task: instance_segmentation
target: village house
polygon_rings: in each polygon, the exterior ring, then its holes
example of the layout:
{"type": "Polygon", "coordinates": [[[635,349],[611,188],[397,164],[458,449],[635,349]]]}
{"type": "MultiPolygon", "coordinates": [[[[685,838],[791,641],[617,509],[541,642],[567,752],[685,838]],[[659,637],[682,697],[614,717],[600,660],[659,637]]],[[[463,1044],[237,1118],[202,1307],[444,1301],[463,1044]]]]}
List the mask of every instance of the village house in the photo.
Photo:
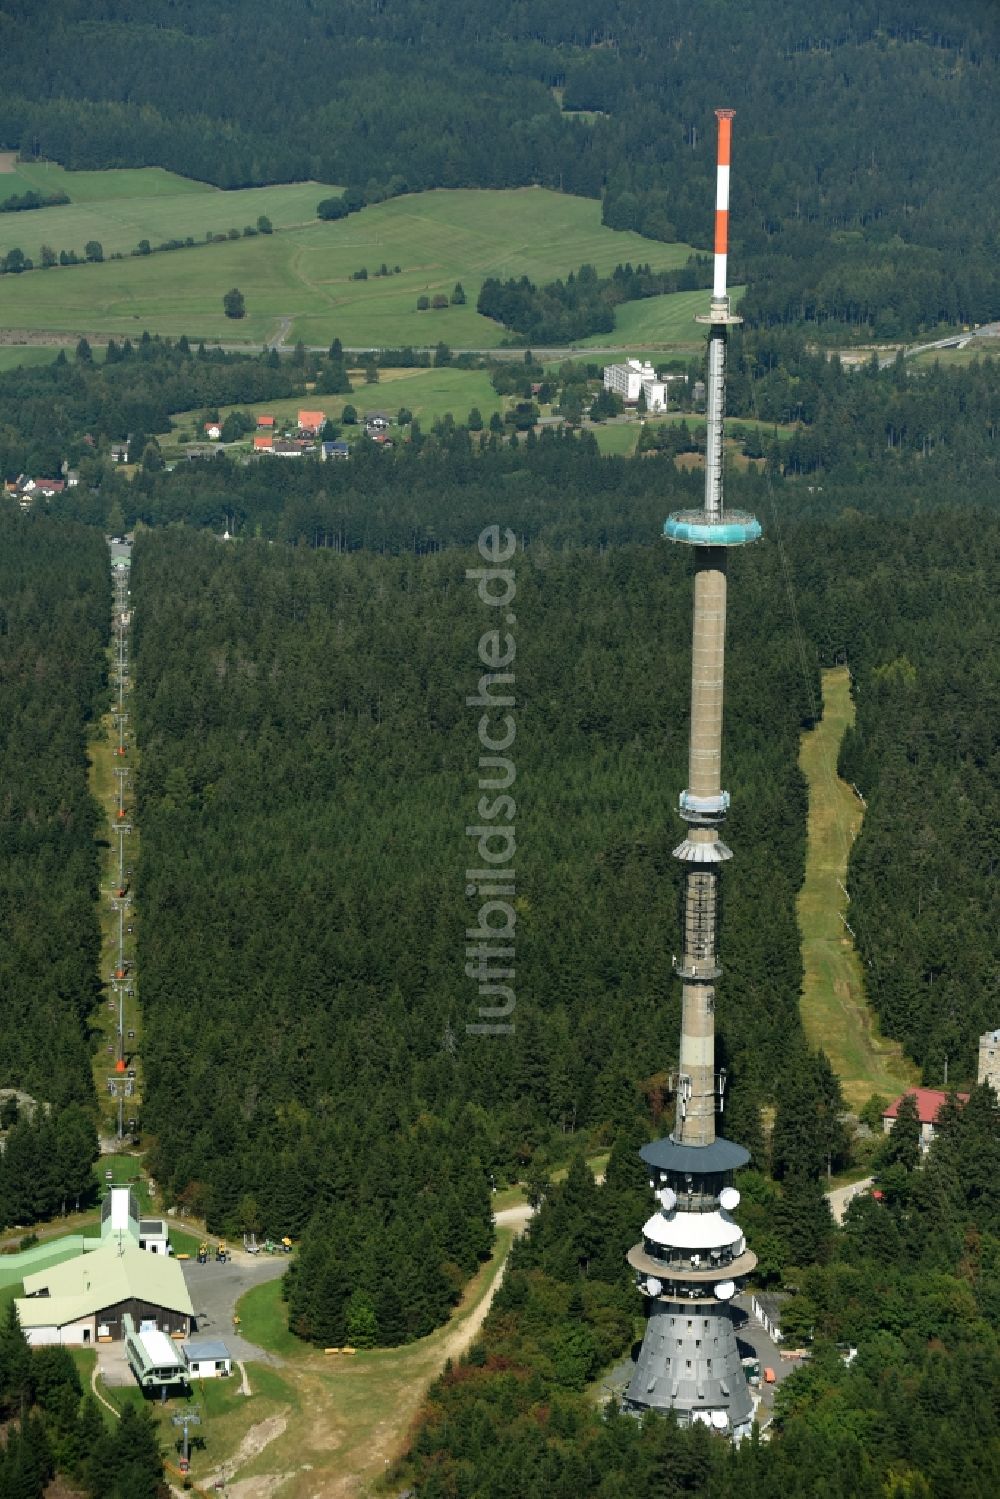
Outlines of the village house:
{"type": "Polygon", "coordinates": [[[328,420],[324,411],[315,411],[299,410],[297,420],[297,425],[300,433],[314,436],[318,435],[328,420]]]}
{"type": "Polygon", "coordinates": [[[345,459],[349,457],[349,445],[343,441],[325,441],[321,444],[320,455],[322,461],[333,459],[345,459]]]}
{"type": "MultiPolygon", "coordinates": [[[[920,1126],[920,1148],[922,1153],[927,1153],[935,1135],[935,1127],[940,1112],[950,1095],[944,1091],[919,1087],[910,1089],[895,1099],[882,1114],[883,1132],[889,1134],[895,1124],[899,1107],[904,1097],[914,1096],[917,1106],[917,1115],[920,1126]]],[[[957,1093],[956,1098],[963,1104],[968,1101],[968,1093],[957,1093]]]]}
{"type": "Polygon", "coordinates": [[[35,498],[51,498],[63,492],[68,485],[65,478],[53,479],[41,477],[37,478],[20,473],[14,481],[5,481],[5,492],[20,503],[22,508],[27,508],[35,498]]]}

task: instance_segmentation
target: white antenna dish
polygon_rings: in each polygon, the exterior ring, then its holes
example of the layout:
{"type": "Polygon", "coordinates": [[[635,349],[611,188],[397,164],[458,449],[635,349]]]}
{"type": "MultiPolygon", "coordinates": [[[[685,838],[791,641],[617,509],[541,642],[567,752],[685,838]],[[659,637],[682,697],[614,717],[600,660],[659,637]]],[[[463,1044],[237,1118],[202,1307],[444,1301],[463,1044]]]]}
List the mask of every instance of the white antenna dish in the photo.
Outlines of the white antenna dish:
{"type": "Polygon", "coordinates": [[[663,1289],[661,1281],[654,1277],[652,1277],[647,1280],[645,1287],[646,1294],[652,1297],[658,1297],[663,1289]]]}
{"type": "Polygon", "coordinates": [[[716,1298],[722,1301],[727,1301],[732,1298],[735,1294],[736,1289],[735,1284],[731,1279],[715,1284],[714,1291],[716,1298]]]}
{"type": "Polygon", "coordinates": [[[669,1213],[676,1205],[677,1200],[675,1191],[669,1187],[664,1187],[657,1195],[664,1212],[669,1213]]]}
{"type": "Polygon", "coordinates": [[[719,1203],[721,1208],[728,1211],[732,1211],[736,1209],[741,1199],[741,1194],[735,1187],[730,1186],[723,1188],[719,1195],[719,1203]]]}
{"type": "Polygon", "coordinates": [[[728,1426],[729,1422],[726,1412],[722,1410],[716,1410],[711,1413],[711,1422],[713,1427],[720,1431],[725,1430],[728,1426]]]}

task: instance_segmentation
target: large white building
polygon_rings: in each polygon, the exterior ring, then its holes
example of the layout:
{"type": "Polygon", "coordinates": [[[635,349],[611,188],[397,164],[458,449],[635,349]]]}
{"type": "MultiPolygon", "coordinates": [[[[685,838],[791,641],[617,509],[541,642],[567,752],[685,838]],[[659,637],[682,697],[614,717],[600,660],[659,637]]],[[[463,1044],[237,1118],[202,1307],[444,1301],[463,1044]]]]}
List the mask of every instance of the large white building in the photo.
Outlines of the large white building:
{"type": "Polygon", "coordinates": [[[606,366],[603,373],[604,387],[621,397],[626,404],[637,404],[641,392],[645,397],[647,411],[665,411],[667,404],[667,382],[658,379],[653,365],[648,361],[643,362],[636,359],[629,359],[624,364],[606,366]]]}

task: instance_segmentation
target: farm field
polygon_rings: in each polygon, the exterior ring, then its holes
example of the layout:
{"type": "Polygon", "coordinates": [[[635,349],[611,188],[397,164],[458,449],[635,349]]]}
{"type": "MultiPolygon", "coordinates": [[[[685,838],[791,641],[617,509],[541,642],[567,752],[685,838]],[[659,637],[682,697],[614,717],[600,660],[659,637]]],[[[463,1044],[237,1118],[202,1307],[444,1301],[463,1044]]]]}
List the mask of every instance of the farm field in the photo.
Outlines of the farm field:
{"type": "MultiPolygon", "coordinates": [[[[391,200],[339,221],[284,228],[275,195],[285,193],[287,214],[305,218],[328,189],[303,183],[294,187],[251,190],[261,201],[252,211],[248,193],[220,194],[211,189],[176,198],[172,234],[184,234],[182,219],[222,230],[247,223],[266,210],[277,233],[155,255],[0,278],[0,326],[99,336],[155,332],[258,345],[284,331],[287,341],[323,346],[338,335],[345,345],[357,347],[446,342],[453,347],[497,347],[505,330],[474,311],[479,288],[486,276],[528,276],[537,281],[553,279],[588,261],[607,274],[621,261],[647,261],[657,269],[680,266],[691,252],[688,245],[659,243],[600,225],[600,203],[534,188],[507,191],[443,190],[391,200]],[[460,280],[467,296],[466,305],[417,312],[418,296],[449,295],[460,280]],[[225,319],[221,298],[234,285],[245,295],[247,314],[240,322],[225,319]],[[402,272],[382,278],[373,274],[383,263],[402,272]],[[220,224],[212,216],[215,202],[224,210],[220,224]],[[351,279],[363,267],[369,279],[351,279]]],[[[629,342],[655,342],[658,328],[682,327],[690,335],[686,311],[671,312],[662,297],[629,307],[629,342]],[[637,309],[653,314],[648,330],[637,309]]],[[[107,254],[113,243],[108,223],[124,204],[110,198],[92,206],[102,227],[73,240],[81,250],[85,238],[100,238],[107,254]]],[[[10,215],[22,249],[29,251],[23,219],[71,212],[71,208],[10,215]]],[[[171,199],[141,199],[145,212],[163,208],[171,199]]],[[[133,221],[123,233],[129,249],[140,236],[133,221]]],[[[139,214],[138,200],[126,199],[128,213],[139,214]]],[[[47,242],[60,249],[54,230],[46,229],[47,242]]]]}
{"type": "Polygon", "coordinates": [[[0,198],[30,190],[44,194],[66,192],[72,203],[43,209],[0,214],[0,255],[16,245],[37,262],[41,243],[82,254],[88,240],[100,241],[106,257],[117,251],[127,255],[143,237],[155,244],[171,238],[204,240],[206,233],[227,233],[230,228],[256,224],[259,215],[267,214],[276,229],[313,221],[318,200],[338,190],[313,182],[231,191],[226,191],[156,168],[74,173],[50,164],[18,164],[15,172],[0,174],[0,198]]]}

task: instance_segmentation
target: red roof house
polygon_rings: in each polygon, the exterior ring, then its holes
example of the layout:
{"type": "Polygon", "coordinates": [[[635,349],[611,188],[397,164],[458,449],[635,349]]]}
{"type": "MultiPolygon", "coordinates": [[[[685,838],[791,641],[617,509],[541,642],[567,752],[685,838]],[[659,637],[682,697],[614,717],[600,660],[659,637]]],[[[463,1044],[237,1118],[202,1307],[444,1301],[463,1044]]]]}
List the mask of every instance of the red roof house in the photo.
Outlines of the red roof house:
{"type": "MultiPolygon", "coordinates": [[[[916,1099],[917,1115],[920,1125],[921,1150],[926,1151],[934,1137],[936,1123],[942,1108],[951,1095],[941,1090],[919,1087],[908,1090],[893,1101],[882,1114],[884,1133],[889,1134],[898,1116],[898,1109],[904,1097],[912,1096],[916,1099]]],[[[962,1105],[967,1102],[969,1096],[966,1092],[954,1095],[962,1105]]]]}
{"type": "Polygon", "coordinates": [[[297,422],[298,428],[301,432],[316,434],[323,428],[327,419],[325,412],[300,410],[298,414],[297,422]]]}
{"type": "Polygon", "coordinates": [[[275,424],[275,419],[273,415],[259,414],[257,418],[257,425],[259,429],[273,429],[275,424]]]}
{"type": "Polygon", "coordinates": [[[273,436],[268,433],[266,434],[256,434],[253,441],[254,450],[270,451],[273,446],[273,436]]]}

